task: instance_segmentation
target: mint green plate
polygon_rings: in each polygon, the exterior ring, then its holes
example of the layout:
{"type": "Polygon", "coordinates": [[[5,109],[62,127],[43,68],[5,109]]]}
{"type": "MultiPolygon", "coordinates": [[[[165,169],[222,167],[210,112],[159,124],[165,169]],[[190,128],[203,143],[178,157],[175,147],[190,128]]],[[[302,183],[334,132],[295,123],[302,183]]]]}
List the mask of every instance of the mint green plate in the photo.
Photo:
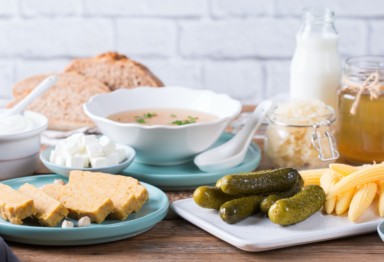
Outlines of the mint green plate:
{"type": "MultiPolygon", "coordinates": [[[[142,233],[150,229],[164,218],[167,213],[169,205],[168,199],[164,192],[153,186],[142,183],[147,189],[149,193],[149,199],[139,212],[130,215],[127,220],[123,221],[115,220],[106,220],[100,224],[92,223],[89,227],[61,228],[60,226],[54,227],[47,227],[28,225],[14,225],[0,218],[0,236],[7,240],[22,243],[40,245],[83,245],[104,243],[129,238],[142,233]]],[[[1,182],[10,186],[17,190],[23,183],[29,183],[38,187],[45,184],[51,183],[56,179],[61,179],[65,181],[67,179],[57,175],[39,175],[33,176],[18,178],[1,182]]]]}
{"type": "MultiPolygon", "coordinates": [[[[257,168],[260,162],[261,156],[260,148],[255,144],[251,143],[243,163],[235,167],[230,169],[206,173],[199,170],[195,164],[191,161],[184,164],[172,166],[154,166],[141,164],[137,162],[133,162],[129,167],[123,170],[121,174],[128,175],[136,178],[141,181],[143,181],[156,186],[164,190],[181,190],[194,189],[201,185],[208,185],[215,184],[218,179],[227,174],[253,171],[257,168]]],[[[225,132],[212,147],[215,147],[222,144],[231,139],[233,135],[225,132]]]]}

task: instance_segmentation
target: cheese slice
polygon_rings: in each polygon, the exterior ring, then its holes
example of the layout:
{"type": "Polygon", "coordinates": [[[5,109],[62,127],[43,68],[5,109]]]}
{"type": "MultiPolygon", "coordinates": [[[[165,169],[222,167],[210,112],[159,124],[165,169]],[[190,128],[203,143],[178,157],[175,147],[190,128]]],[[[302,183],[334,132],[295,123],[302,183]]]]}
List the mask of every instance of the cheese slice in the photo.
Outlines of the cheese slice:
{"type": "Polygon", "coordinates": [[[22,220],[32,215],[36,212],[32,198],[28,197],[13,189],[10,186],[0,183],[0,216],[4,219],[9,221],[14,224],[22,224],[22,220]]]}
{"type": "Polygon", "coordinates": [[[67,216],[68,211],[60,202],[43,191],[30,184],[25,183],[17,190],[27,196],[33,199],[34,205],[36,210],[35,217],[39,220],[41,224],[52,227],[56,226],[63,218],[67,216]]]}
{"type": "Polygon", "coordinates": [[[47,184],[41,189],[49,195],[55,198],[63,204],[67,208],[69,212],[68,216],[75,219],[79,219],[84,216],[88,216],[92,222],[100,223],[104,221],[107,216],[114,210],[114,205],[111,199],[108,197],[95,191],[89,190],[86,185],[78,185],[81,187],[72,187],[71,185],[47,184]]]}
{"type": "Polygon", "coordinates": [[[108,218],[124,220],[133,212],[137,212],[141,208],[148,198],[148,192],[144,186],[140,184],[138,180],[128,176],[114,175],[98,172],[80,171],[76,170],[70,172],[68,185],[78,188],[82,187],[86,184],[87,189],[94,192],[98,192],[106,196],[110,197],[114,204],[115,208],[108,218]]]}

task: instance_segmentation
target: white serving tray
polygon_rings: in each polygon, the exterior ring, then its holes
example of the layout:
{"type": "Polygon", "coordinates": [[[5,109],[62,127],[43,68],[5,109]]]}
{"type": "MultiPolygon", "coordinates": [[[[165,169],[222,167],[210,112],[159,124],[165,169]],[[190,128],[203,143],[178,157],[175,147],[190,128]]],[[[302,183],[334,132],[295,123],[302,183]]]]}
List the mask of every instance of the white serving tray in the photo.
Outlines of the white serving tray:
{"type": "Polygon", "coordinates": [[[356,223],[350,222],[346,216],[326,215],[319,211],[303,222],[293,225],[284,227],[271,223],[267,217],[260,215],[250,217],[236,224],[228,224],[221,220],[216,210],[206,209],[200,207],[194,203],[192,198],[174,201],[171,206],[172,210],[183,218],[215,236],[242,250],[256,252],[315,242],[361,234],[375,231],[378,224],[382,219],[378,216],[375,203],[370,207],[356,223]]]}

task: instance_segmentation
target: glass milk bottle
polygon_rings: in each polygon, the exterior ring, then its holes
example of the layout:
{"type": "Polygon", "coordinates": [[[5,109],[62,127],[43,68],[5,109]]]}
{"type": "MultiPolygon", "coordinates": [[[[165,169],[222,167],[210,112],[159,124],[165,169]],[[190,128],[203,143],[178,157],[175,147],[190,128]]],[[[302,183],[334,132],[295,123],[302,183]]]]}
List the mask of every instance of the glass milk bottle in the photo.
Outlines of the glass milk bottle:
{"type": "Polygon", "coordinates": [[[340,84],[341,72],[341,59],[338,50],[338,36],[334,26],[334,13],[327,9],[323,10],[304,9],[303,24],[297,35],[297,46],[291,64],[290,94],[291,98],[318,99],[322,101],[326,104],[336,109],[337,101],[337,91],[340,84]]]}

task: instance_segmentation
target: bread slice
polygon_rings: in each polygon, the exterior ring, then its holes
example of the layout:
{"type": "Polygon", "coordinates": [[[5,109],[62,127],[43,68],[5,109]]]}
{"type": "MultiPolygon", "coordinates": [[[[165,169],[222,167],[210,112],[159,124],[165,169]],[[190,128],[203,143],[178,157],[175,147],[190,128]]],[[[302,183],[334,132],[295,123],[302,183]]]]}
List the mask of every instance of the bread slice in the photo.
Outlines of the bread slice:
{"type": "Polygon", "coordinates": [[[105,196],[109,197],[112,201],[115,207],[115,208],[109,216],[108,218],[124,220],[133,212],[138,212],[142,207],[148,198],[148,191],[144,186],[140,184],[138,180],[131,177],[119,175],[113,175],[105,173],[74,170],[70,172],[68,185],[81,190],[81,187],[86,187],[88,191],[92,191],[100,193],[105,196]]]}
{"type": "MultiPolygon", "coordinates": [[[[73,72],[71,73],[64,73],[58,74],[58,79],[54,86],[29,105],[27,109],[33,111],[38,112],[44,115],[48,118],[48,128],[55,130],[71,130],[87,126],[94,126],[94,123],[84,114],[82,107],[83,103],[87,102],[89,98],[95,95],[109,92],[108,87],[96,79],[86,77],[82,75],[73,72]]],[[[16,83],[13,89],[14,100],[6,107],[11,107],[14,105],[28,94],[48,75],[36,75],[16,83]]]]}
{"type": "Polygon", "coordinates": [[[63,218],[67,216],[68,211],[59,201],[54,198],[50,196],[42,190],[28,183],[24,183],[18,190],[18,191],[27,196],[33,199],[34,204],[36,211],[34,215],[40,222],[41,224],[52,227],[56,226],[63,218]]]}
{"type": "Polygon", "coordinates": [[[9,186],[4,184],[0,183],[0,217],[4,219],[9,221],[14,224],[23,224],[22,220],[32,215],[36,212],[34,204],[33,199],[15,190],[9,186]]]}
{"type": "Polygon", "coordinates": [[[160,87],[164,85],[150,70],[143,65],[130,59],[125,56],[115,52],[107,52],[93,58],[77,59],[72,62],[65,70],[67,72],[76,72],[85,76],[97,79],[108,86],[111,91],[121,88],[132,88],[142,86],[160,87]]]}
{"type": "Polygon", "coordinates": [[[41,188],[44,192],[57,200],[63,204],[69,211],[68,216],[74,219],[79,219],[84,216],[88,216],[92,222],[98,223],[102,223],[105,219],[114,209],[114,204],[110,198],[99,193],[91,190],[85,184],[79,191],[79,187],[73,187],[69,185],[48,184],[41,188]]]}

